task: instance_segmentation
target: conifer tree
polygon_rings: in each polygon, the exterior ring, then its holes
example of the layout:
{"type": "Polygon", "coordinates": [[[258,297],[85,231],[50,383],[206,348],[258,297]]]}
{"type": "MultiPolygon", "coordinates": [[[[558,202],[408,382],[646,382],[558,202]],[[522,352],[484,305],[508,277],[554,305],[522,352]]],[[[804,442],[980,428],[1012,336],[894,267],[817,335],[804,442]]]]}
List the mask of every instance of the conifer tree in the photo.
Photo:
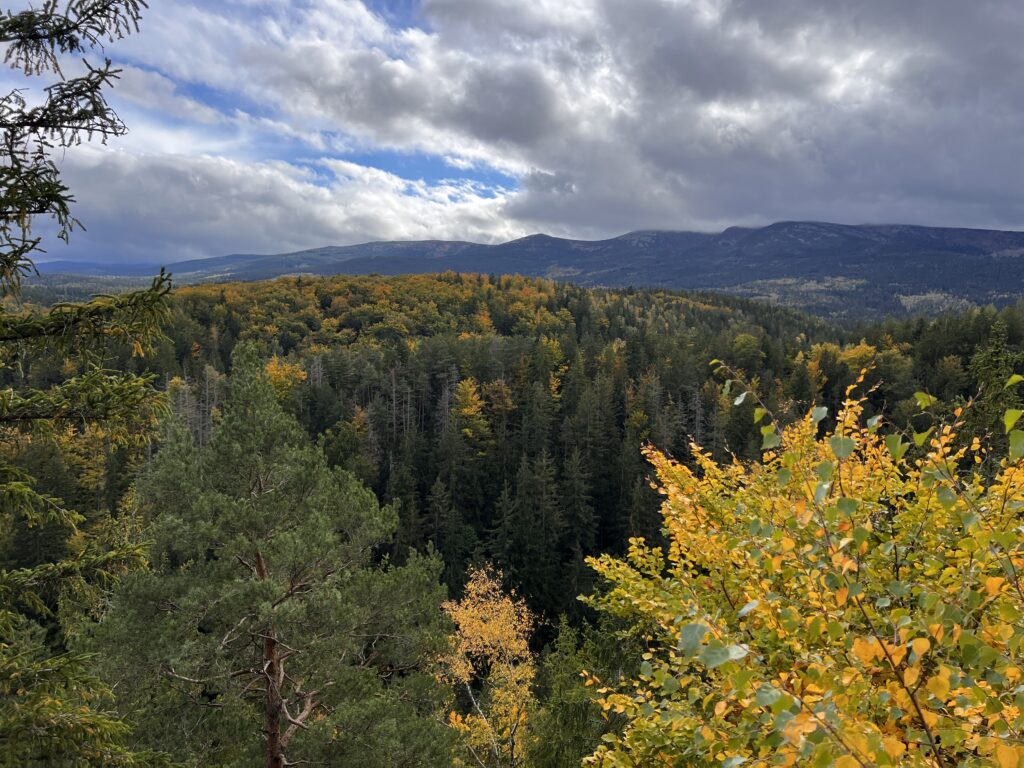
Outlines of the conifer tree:
{"type": "Polygon", "coordinates": [[[452,589],[458,586],[469,558],[475,547],[476,541],[473,529],[463,521],[458,511],[454,506],[450,492],[442,479],[438,477],[432,487],[428,500],[428,517],[432,531],[431,540],[441,555],[445,565],[445,581],[452,589]]]}
{"type": "Polygon", "coordinates": [[[559,610],[562,596],[559,588],[562,566],[559,546],[564,529],[559,490],[555,475],[553,459],[545,448],[533,462],[529,462],[524,455],[517,477],[516,488],[517,534],[521,543],[518,548],[522,555],[522,562],[514,563],[515,569],[511,574],[523,593],[538,610],[552,614],[559,610]]]}
{"type": "MultiPolygon", "coordinates": [[[[565,591],[571,595],[577,595],[590,591],[590,572],[584,562],[584,557],[593,553],[596,541],[596,520],[590,490],[590,476],[581,452],[575,447],[565,459],[562,476],[562,499],[564,526],[564,547],[567,561],[565,591]]],[[[571,602],[569,610],[574,611],[579,607],[571,602]]]]}
{"type": "Polygon", "coordinates": [[[523,555],[521,551],[522,537],[518,532],[520,523],[515,495],[509,482],[505,480],[501,493],[496,501],[493,516],[493,523],[488,544],[488,548],[494,560],[505,572],[510,572],[514,564],[522,561],[523,555]]]}
{"type": "MultiPolygon", "coordinates": [[[[17,382],[22,364],[45,352],[72,355],[84,362],[79,374],[45,389],[8,387],[0,392],[0,432],[5,443],[19,433],[45,434],[69,423],[87,425],[102,422],[111,442],[133,439],[161,408],[150,377],[102,369],[100,362],[107,342],[125,343],[137,355],[154,339],[165,312],[170,279],[162,273],[149,290],[95,299],[83,304],[58,304],[44,313],[20,305],[22,279],[34,272],[35,255],[43,249],[37,221],[49,219],[59,239],[66,241],[78,223],[71,213],[72,193],[62,180],[52,154],[95,137],[103,142],[126,131],[104,95],[119,75],[108,59],[97,65],[86,58],[94,49],[136,31],[144,0],[46,0],[37,8],[0,14],[0,42],[6,47],[5,63],[28,77],[53,75],[54,80],[37,99],[18,88],[0,97],[0,126],[3,156],[0,165],[0,293],[10,300],[0,308],[0,362],[7,380],[17,382]]],[[[29,564],[0,563],[0,764],[99,765],[138,761],[122,745],[123,726],[109,713],[109,692],[88,674],[83,656],[66,653],[67,625],[46,637],[39,620],[50,620],[60,604],[66,609],[85,602],[88,590],[108,582],[141,557],[134,546],[104,546],[79,529],[84,519],[59,499],[36,490],[32,475],[0,459],[0,529],[5,537],[26,527],[47,526],[75,545],[54,561],[29,564]]]]}
{"type": "Polygon", "coordinates": [[[590,475],[581,451],[574,447],[565,459],[562,479],[566,536],[570,550],[578,554],[589,553],[594,549],[596,532],[593,506],[590,489],[590,475]]]}
{"type": "Polygon", "coordinates": [[[375,554],[393,535],[398,516],[344,470],[329,468],[322,453],[280,404],[252,346],[237,349],[224,414],[207,447],[198,447],[183,430],[160,452],[138,486],[140,510],[151,515],[151,571],[129,575],[95,637],[108,676],[141,742],[170,752],[190,765],[265,766],[279,768],[305,761],[327,765],[444,765],[445,731],[429,717],[439,703],[432,679],[416,670],[440,650],[440,561],[412,555],[402,568],[375,563],[375,554]]]}

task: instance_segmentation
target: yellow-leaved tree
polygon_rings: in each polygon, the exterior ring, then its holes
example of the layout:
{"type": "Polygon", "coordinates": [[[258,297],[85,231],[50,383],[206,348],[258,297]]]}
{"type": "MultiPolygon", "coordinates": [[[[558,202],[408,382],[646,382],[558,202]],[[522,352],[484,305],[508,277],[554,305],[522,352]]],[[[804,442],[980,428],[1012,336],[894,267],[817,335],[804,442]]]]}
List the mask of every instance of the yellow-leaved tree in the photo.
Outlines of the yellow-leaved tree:
{"type": "Polygon", "coordinates": [[[536,671],[535,661],[528,645],[534,621],[525,604],[513,594],[506,594],[501,587],[501,573],[487,568],[470,569],[463,599],[443,603],[443,609],[455,625],[448,652],[440,659],[443,678],[453,686],[458,706],[449,713],[449,723],[459,735],[453,764],[483,768],[516,768],[523,765],[528,743],[528,715],[534,708],[534,698],[531,690],[536,671]]]}
{"type": "Polygon", "coordinates": [[[834,431],[818,437],[825,408],[782,430],[766,426],[764,462],[717,465],[696,447],[694,470],[652,450],[648,452],[662,486],[666,550],[633,539],[626,559],[606,556],[589,561],[609,585],[606,592],[589,600],[598,609],[630,620],[650,636],[639,677],[614,688],[590,677],[605,711],[626,715],[628,726],[587,760],[599,766],[935,766],[1024,766],[1024,687],[1021,644],[1024,639],[1024,458],[1024,433],[1014,428],[1020,411],[1005,414],[1010,449],[993,478],[971,469],[983,446],[955,435],[963,413],[957,409],[954,422],[915,436],[917,458],[907,457],[909,443],[897,434],[882,435],[879,418],[863,421],[862,402],[854,399],[852,386],[834,431]]]}
{"type": "Polygon", "coordinates": [[[279,401],[286,400],[294,389],[308,378],[308,374],[300,364],[287,362],[275,355],[266,364],[265,371],[279,401]]]}

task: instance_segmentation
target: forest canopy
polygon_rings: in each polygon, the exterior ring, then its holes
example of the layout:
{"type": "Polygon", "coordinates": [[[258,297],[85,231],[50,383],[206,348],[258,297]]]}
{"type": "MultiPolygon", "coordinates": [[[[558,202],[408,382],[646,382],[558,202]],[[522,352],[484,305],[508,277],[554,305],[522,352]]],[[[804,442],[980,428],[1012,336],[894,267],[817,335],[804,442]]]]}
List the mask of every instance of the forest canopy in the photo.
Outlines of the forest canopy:
{"type": "MultiPolygon", "coordinates": [[[[747,741],[716,745],[720,760],[815,754],[822,764],[841,764],[847,747],[819,748],[812,730],[786,730],[787,710],[774,707],[780,744],[752,709],[680,710],[679,730],[663,740],[658,719],[616,697],[673,688],[665,706],[696,689],[684,658],[660,655],[657,617],[626,609],[650,587],[624,579],[623,562],[651,579],[663,571],[655,552],[675,552],[679,534],[657,488],[673,493],[678,472],[688,472],[689,494],[734,493],[765,473],[757,504],[785,505],[793,466],[778,466],[799,425],[813,423],[801,450],[844,452],[835,472],[855,465],[846,452],[850,385],[857,386],[856,418],[874,426],[858,438],[900,453],[881,468],[865,465],[863,482],[875,492],[920,461],[936,461],[933,442],[947,422],[968,442],[981,494],[1020,443],[1012,415],[1022,411],[1018,386],[1005,386],[1022,366],[1024,307],[839,330],[794,312],[740,300],[659,291],[586,289],[544,280],[449,273],[435,276],[307,278],[182,287],[173,294],[163,338],[141,359],[125,344],[109,347],[107,366],[156,377],[172,411],[151,447],[118,443],[90,430],[22,437],[5,443],[6,456],[37,474],[42,492],[79,500],[85,533],[118,530],[126,541],[147,542],[148,566],[104,591],[111,606],[75,646],[98,653],[94,671],[116,689],[135,752],[241,765],[274,743],[281,758],[338,760],[361,745],[415,745],[411,765],[569,766],[593,754],[610,766],[653,747],[668,760],[711,746],[700,727],[736,728],[750,716],[747,741]],[[239,475],[260,476],[295,477],[292,524],[236,483],[239,475]],[[306,542],[332,542],[332,518],[358,509],[364,525],[376,525],[359,560],[343,555],[355,528],[321,553],[306,542]],[[271,637],[288,648],[283,682],[272,686],[249,658],[271,637]],[[247,549],[257,541],[291,564],[263,582],[247,549]],[[280,616],[246,600],[266,592],[271,605],[297,588],[296,605],[280,616]],[[323,694],[323,675],[358,683],[354,699],[323,694]],[[322,653],[342,653],[352,663],[329,669],[303,666],[322,653]],[[330,586],[343,572],[362,586],[351,595],[330,586]],[[276,727],[261,712],[269,695],[282,706],[276,727]],[[329,635],[318,635],[306,613],[315,603],[329,635]],[[498,648],[516,648],[506,672],[495,667],[498,648]],[[398,613],[366,612],[360,593],[398,613]],[[408,637],[400,645],[374,646],[373,638],[408,637]],[[261,456],[266,469],[244,470],[248,456],[261,456]],[[224,737],[242,728],[253,737],[224,737]]],[[[61,529],[21,527],[4,552],[26,564],[49,562],[73,545],[61,529]]],[[[876,714],[863,721],[880,730],[882,760],[928,765],[932,755],[901,728],[876,714]]],[[[81,365],[57,350],[5,373],[20,386],[47,387],[81,365]]],[[[717,552],[696,520],[685,527],[693,551],[717,552]]],[[[1010,754],[983,733],[972,749],[985,756],[1010,754]]],[[[885,671],[866,669],[865,684],[885,698],[885,671]]],[[[767,552],[778,543],[742,540],[737,552],[767,552]]],[[[861,509],[880,509],[878,498],[849,490],[861,509]]],[[[681,575],[706,569],[689,556],[674,562],[681,575]]],[[[749,639],[722,645],[726,654],[754,653],[749,639]]],[[[875,512],[859,525],[877,539],[884,532],[875,512]]],[[[927,666],[917,672],[926,683],[945,668],[927,666]]],[[[796,596],[775,606],[796,610],[796,596]]]]}

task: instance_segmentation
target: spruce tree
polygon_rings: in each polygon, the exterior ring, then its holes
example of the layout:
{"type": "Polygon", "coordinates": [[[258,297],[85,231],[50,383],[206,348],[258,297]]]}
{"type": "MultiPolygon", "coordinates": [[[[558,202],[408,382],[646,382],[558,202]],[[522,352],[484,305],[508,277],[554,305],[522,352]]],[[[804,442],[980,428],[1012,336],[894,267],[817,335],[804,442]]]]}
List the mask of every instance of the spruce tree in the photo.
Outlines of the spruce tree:
{"type": "MultiPolygon", "coordinates": [[[[43,434],[73,424],[79,427],[100,422],[112,441],[132,440],[161,407],[150,378],[102,368],[103,353],[110,341],[127,345],[138,355],[153,340],[165,312],[170,279],[161,273],[149,290],[93,299],[83,304],[59,304],[45,312],[20,304],[22,279],[35,271],[35,255],[43,250],[38,221],[49,220],[59,239],[66,241],[78,224],[71,211],[72,192],[62,180],[53,154],[90,139],[105,140],[123,134],[126,128],[104,98],[118,74],[108,59],[98,64],[87,59],[96,48],[136,31],[143,0],[48,0],[36,8],[0,14],[0,42],[6,47],[5,63],[28,78],[52,75],[53,82],[35,97],[18,88],[0,97],[1,160],[0,165],[0,294],[8,299],[0,308],[0,365],[7,388],[0,391],[0,436],[7,442],[19,433],[43,434]],[[24,365],[45,353],[77,358],[79,374],[43,390],[18,385],[24,365]]],[[[72,544],[52,560],[27,564],[0,563],[0,765],[92,765],[125,764],[143,759],[123,748],[124,728],[109,711],[109,691],[88,674],[84,657],[66,652],[70,625],[54,625],[57,608],[74,613],[90,594],[141,558],[136,547],[103,545],[80,529],[84,519],[61,500],[37,490],[31,473],[0,459],[0,536],[7,537],[31,527],[44,526],[72,544]]]]}
{"type": "Polygon", "coordinates": [[[533,607],[540,612],[550,615],[556,614],[563,606],[564,596],[561,592],[562,564],[559,548],[564,531],[559,489],[555,476],[554,461],[544,448],[534,461],[530,462],[524,455],[517,474],[515,504],[518,520],[516,527],[521,562],[513,562],[510,575],[533,607]]]}
{"type": "Polygon", "coordinates": [[[394,508],[379,506],[372,493],[343,470],[329,468],[323,454],[277,400],[253,348],[245,344],[236,351],[224,414],[206,447],[197,447],[188,433],[179,429],[137,484],[140,509],[154,518],[149,530],[151,570],[128,576],[95,636],[107,678],[117,687],[120,702],[141,743],[170,752],[190,765],[265,766],[276,768],[305,761],[320,765],[445,765],[445,730],[430,718],[440,700],[433,679],[417,670],[440,650],[442,639],[440,561],[412,555],[402,568],[376,562],[398,524],[394,508]]]}
{"type": "MultiPolygon", "coordinates": [[[[564,528],[563,544],[565,564],[564,592],[570,597],[589,592],[592,585],[591,572],[584,562],[584,557],[593,553],[596,542],[596,518],[590,491],[590,475],[581,452],[574,447],[564,461],[562,476],[562,497],[564,528]]],[[[581,606],[570,600],[566,609],[574,617],[581,606]]]]}
{"type": "Polygon", "coordinates": [[[454,506],[451,494],[442,479],[438,477],[432,487],[428,499],[428,515],[432,529],[431,541],[444,561],[444,581],[450,588],[455,589],[460,586],[469,560],[477,545],[477,539],[473,528],[464,522],[458,509],[454,506]]]}

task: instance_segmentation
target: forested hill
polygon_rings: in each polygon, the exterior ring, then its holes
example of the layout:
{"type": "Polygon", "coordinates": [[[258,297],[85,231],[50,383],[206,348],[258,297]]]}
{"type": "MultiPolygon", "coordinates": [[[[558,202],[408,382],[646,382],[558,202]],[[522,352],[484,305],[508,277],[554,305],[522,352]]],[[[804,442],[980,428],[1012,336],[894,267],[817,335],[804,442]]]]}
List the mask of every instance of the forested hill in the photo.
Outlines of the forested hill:
{"type": "MultiPolygon", "coordinates": [[[[581,559],[592,552],[619,551],[631,535],[657,536],[661,524],[640,446],[647,441],[677,455],[687,455],[689,441],[696,440],[718,457],[758,457],[761,440],[750,399],[737,406],[724,378],[713,375],[711,360],[720,359],[758,383],[764,402],[783,419],[818,402],[835,408],[862,367],[872,364],[870,408],[905,424],[918,410],[912,394],[925,389],[951,402],[974,392],[987,363],[975,361],[991,337],[999,315],[986,309],[934,323],[919,321],[864,328],[854,338],[797,312],[738,299],[647,290],[588,289],[541,279],[450,274],[436,276],[285,278],[267,282],[192,285],[177,289],[166,341],[143,360],[124,353],[111,366],[156,372],[174,394],[175,406],[201,444],[208,437],[222,405],[231,353],[240,340],[253,340],[262,350],[279,395],[312,436],[322,440],[330,462],[352,471],[385,501],[399,503],[401,521],[393,555],[432,544],[444,556],[448,584],[459,587],[467,563],[488,559],[502,567],[534,607],[546,616],[576,612],[589,575],[581,559]]],[[[1020,309],[1003,313],[1003,347],[1019,348],[1024,330],[1020,309]]],[[[39,362],[27,369],[28,380],[43,384],[62,369],[39,362]]],[[[99,497],[118,498],[117,488],[99,497]]]]}
{"type": "MultiPolygon", "coordinates": [[[[746,467],[770,467],[765,492],[800,492],[772,509],[806,509],[806,491],[779,462],[758,462],[777,430],[816,409],[822,450],[805,468],[818,477],[850,462],[838,406],[863,369],[864,419],[883,428],[911,467],[948,417],[994,448],[975,455],[981,472],[996,472],[1009,443],[1024,454],[1022,433],[1010,429],[1024,408],[1013,374],[1024,369],[1024,305],[840,330],[792,310],[739,299],[651,290],[588,289],[544,279],[448,273],[434,276],[291,278],[262,282],[193,285],[176,289],[163,327],[168,337],[146,350],[114,336],[109,356],[56,353],[22,357],[3,371],[6,386],[44,392],[90,370],[154,374],[174,413],[158,434],[147,411],[116,441],[104,424],[8,434],[3,456],[15,472],[30,473],[42,498],[58,498],[82,517],[73,537],[63,527],[18,517],[0,547],[3,568],[20,573],[78,556],[81,537],[153,541],[149,567],[128,575],[111,603],[102,593],[88,606],[113,605],[84,646],[94,666],[113,686],[140,746],[196,756],[189,764],[256,765],[266,701],[249,693],[264,678],[262,625],[236,632],[257,611],[266,611],[287,641],[289,666],[321,675],[320,658],[347,660],[324,671],[334,732],[302,731],[294,753],[358,763],[370,739],[383,767],[402,749],[402,765],[452,765],[438,712],[444,706],[455,724],[469,705],[437,687],[431,675],[454,607],[443,595],[470,602],[512,588],[537,620],[512,625],[526,670],[533,650],[548,647],[540,671],[511,690],[531,716],[531,768],[576,766],[622,724],[591,709],[597,687],[580,684],[583,670],[611,681],[644,674],[651,623],[623,626],[624,615],[603,609],[600,618],[577,597],[626,594],[606,589],[610,565],[588,566],[586,556],[624,553],[632,537],[667,544],[652,467],[639,449],[648,442],[694,468],[693,441],[724,465],[734,456],[755,460],[717,475],[720,484],[746,467]],[[491,562],[504,577],[490,592],[474,586],[473,567],[491,562]],[[273,553],[276,580],[271,594],[249,551],[273,553]],[[297,583],[316,592],[279,613],[266,594],[297,595],[297,583]],[[328,575],[314,587],[306,578],[322,567],[328,575]],[[196,729],[165,728],[180,722],[198,722],[196,729]]],[[[786,545],[780,529],[744,526],[728,551],[705,547],[715,530],[687,524],[706,562],[724,569],[730,551],[755,553],[786,545]]],[[[745,496],[711,504],[721,513],[759,514],[765,499],[745,496]]],[[[789,571],[755,582],[790,589],[789,571]]],[[[823,556],[799,571],[814,574],[836,562],[823,556]]],[[[891,582],[891,557],[876,565],[884,583],[891,582]]],[[[910,497],[937,506],[935,495],[915,489],[910,497]]]]}
{"type": "MultiPolygon", "coordinates": [[[[973,305],[1009,304],[1021,297],[1024,284],[1024,232],[939,228],[897,225],[855,226],[810,222],[783,222],[760,228],[732,227],[718,234],[665,231],[635,232],[602,241],[583,241],[536,235],[497,245],[442,241],[379,242],[274,255],[231,255],[168,265],[180,283],[213,280],[259,280],[287,274],[396,274],[453,271],[541,276],[592,286],[655,286],[680,289],[705,289],[780,302],[827,317],[858,320],[960,309],[973,305]]],[[[148,274],[153,267],[51,261],[39,267],[47,272],[126,276],[148,274]]]]}

